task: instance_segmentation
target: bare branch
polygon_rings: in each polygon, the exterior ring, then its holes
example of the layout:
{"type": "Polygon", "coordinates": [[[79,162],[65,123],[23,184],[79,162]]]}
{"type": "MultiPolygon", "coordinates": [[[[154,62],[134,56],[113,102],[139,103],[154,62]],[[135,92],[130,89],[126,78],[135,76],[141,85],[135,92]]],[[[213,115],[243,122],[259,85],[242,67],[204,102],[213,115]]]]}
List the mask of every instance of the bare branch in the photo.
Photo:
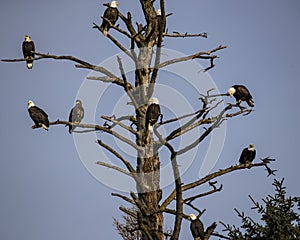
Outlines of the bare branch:
{"type": "MultiPolygon", "coordinates": [[[[137,121],[135,117],[131,115],[126,115],[128,116],[122,116],[118,118],[115,118],[113,119],[119,122],[126,120],[130,121],[132,122],[130,126],[134,125],[132,124],[136,125],[137,123],[137,121]]],[[[111,129],[115,127],[115,126],[119,124],[113,123],[108,127],[111,129]]]]}
{"type": "MultiPolygon", "coordinates": [[[[27,60],[24,58],[20,58],[18,59],[1,59],[2,62],[22,62],[27,60]]],[[[33,60],[39,60],[44,58],[42,57],[38,57],[36,58],[31,59],[33,60]]]]}
{"type": "MultiPolygon", "coordinates": [[[[215,178],[230,172],[238,170],[247,169],[245,168],[250,169],[254,167],[262,167],[262,166],[266,167],[267,165],[268,164],[263,161],[260,163],[252,163],[235,165],[225,169],[221,169],[218,171],[214,173],[210,174],[203,178],[199,180],[189,184],[184,185],[183,187],[183,191],[185,191],[198,186],[215,178]]],[[[273,158],[272,161],[275,161],[273,158]]]]}
{"type": "MultiPolygon", "coordinates": [[[[175,138],[176,137],[178,137],[181,133],[183,131],[187,128],[203,115],[205,113],[207,105],[204,102],[202,109],[197,111],[196,112],[197,115],[195,116],[190,120],[182,126],[178,128],[173,131],[166,137],[166,141],[168,141],[175,138]]],[[[184,115],[187,116],[189,115],[184,115]]]]}
{"type": "MultiPolygon", "coordinates": [[[[129,172],[130,176],[133,177],[136,183],[140,188],[140,189],[144,189],[135,170],[129,162],[121,155],[115,150],[109,146],[105,144],[100,140],[98,139],[97,141],[99,145],[103,147],[109,151],[119,159],[122,161],[122,162],[126,167],[129,172]]],[[[126,171],[121,168],[115,167],[110,167],[121,172],[125,173],[126,171]]],[[[106,166],[103,164],[98,164],[101,165],[106,166]]]]}
{"type": "MultiPolygon", "coordinates": [[[[128,56],[133,60],[134,60],[134,58],[130,50],[126,49],[123,45],[110,34],[108,32],[107,36],[114,44],[128,56]]],[[[102,34],[103,32],[103,31],[97,24],[93,23],[94,24],[94,28],[97,28],[102,34]]],[[[116,30],[116,28],[118,29],[120,28],[114,27],[116,30]]],[[[122,31],[121,28],[120,31],[122,31]]],[[[131,36],[130,37],[131,39],[131,36]]]]}
{"type": "MultiPolygon", "coordinates": [[[[128,130],[130,132],[136,136],[137,136],[140,134],[132,128],[126,125],[115,118],[114,117],[110,117],[102,115],[101,118],[111,122],[115,124],[116,125],[118,125],[124,129],[128,130]]],[[[111,126],[108,127],[111,128],[111,126]]]]}
{"type": "Polygon", "coordinates": [[[223,185],[221,184],[219,188],[218,188],[214,185],[218,182],[216,181],[214,182],[209,182],[209,185],[213,187],[213,189],[209,191],[199,194],[192,196],[183,200],[185,201],[183,202],[190,203],[196,199],[209,195],[222,190],[223,185]]]}
{"type": "Polygon", "coordinates": [[[178,117],[164,121],[163,121],[160,123],[158,123],[159,126],[162,125],[177,121],[197,114],[202,110],[199,110],[193,113],[186,114],[179,117],[178,117]]]}
{"type": "MultiPolygon", "coordinates": [[[[128,139],[114,131],[105,127],[93,124],[79,124],[71,122],[58,120],[54,122],[50,122],[49,125],[70,125],[78,127],[85,128],[93,129],[96,131],[98,131],[99,130],[112,135],[119,139],[120,140],[126,143],[134,148],[139,151],[143,151],[143,149],[128,139]]],[[[34,125],[33,128],[35,128],[34,125]]]]}
{"type": "MultiPolygon", "coordinates": [[[[165,208],[163,211],[165,213],[171,214],[176,216],[177,215],[178,215],[177,211],[172,209],[165,208]]],[[[182,217],[186,219],[189,219],[189,215],[187,215],[183,213],[182,212],[182,217]]]]}
{"type": "Polygon", "coordinates": [[[135,217],[133,218],[137,218],[137,214],[136,213],[131,211],[124,207],[119,207],[120,210],[125,213],[129,215],[130,216],[135,217]]]}
{"type": "Polygon", "coordinates": [[[149,99],[152,95],[154,90],[154,87],[156,80],[159,68],[160,60],[161,56],[161,52],[163,37],[164,27],[166,24],[165,8],[164,4],[164,0],[160,0],[161,16],[156,16],[158,23],[158,32],[157,43],[155,59],[154,68],[152,72],[148,93],[148,94],[149,99]]]}
{"type": "MultiPolygon", "coordinates": [[[[244,169],[250,169],[256,167],[268,167],[268,163],[270,163],[270,161],[275,161],[274,159],[266,158],[264,159],[263,159],[261,163],[254,163],[242,164],[231,166],[225,169],[221,169],[218,171],[210,174],[204,177],[199,180],[182,186],[182,191],[186,191],[201,185],[218,177],[226,174],[230,172],[236,171],[244,169]]],[[[165,200],[161,205],[161,209],[165,208],[174,200],[176,195],[176,191],[174,190],[165,200]]]]}
{"type": "Polygon", "coordinates": [[[131,177],[132,177],[132,174],[125,170],[117,166],[110,164],[100,161],[99,161],[97,162],[96,163],[96,164],[106,167],[111,168],[109,169],[113,169],[115,170],[131,177]]]}
{"type": "Polygon", "coordinates": [[[122,77],[122,78],[124,82],[124,89],[127,94],[131,100],[136,110],[137,109],[139,108],[138,103],[137,103],[135,98],[131,90],[133,89],[129,89],[127,86],[127,80],[125,72],[123,66],[122,62],[120,57],[117,56],[117,59],[119,67],[122,77]]]}
{"type": "Polygon", "coordinates": [[[114,44],[128,56],[135,62],[135,57],[132,55],[132,51],[131,51],[127,49],[118,41],[111,35],[108,32],[107,36],[114,44]]]}
{"type": "Polygon", "coordinates": [[[131,199],[123,195],[116,193],[111,193],[111,195],[117,197],[121,198],[129,203],[133,204],[134,206],[135,204],[135,202],[131,199]]]}
{"type": "Polygon", "coordinates": [[[184,204],[188,205],[190,207],[194,210],[198,212],[198,215],[197,213],[198,218],[200,218],[206,210],[206,209],[201,210],[193,205],[191,202],[184,202],[184,204]]]}
{"type": "Polygon", "coordinates": [[[204,237],[204,240],[208,240],[217,226],[216,222],[214,222],[206,229],[204,237]]]}
{"type": "Polygon", "coordinates": [[[162,35],[166,37],[179,38],[184,38],[188,37],[189,38],[194,37],[198,37],[207,38],[207,33],[205,32],[206,33],[192,34],[186,33],[182,34],[178,32],[173,32],[173,34],[165,33],[162,35]]]}
{"type": "MultiPolygon", "coordinates": [[[[123,30],[117,26],[113,25],[108,19],[101,16],[101,18],[105,20],[109,23],[110,27],[111,28],[112,28],[124,35],[131,39],[132,37],[129,33],[123,30]]],[[[100,26],[93,22],[93,26],[94,24],[93,28],[97,28],[99,31],[103,33],[103,31],[100,26]]]]}
{"type": "MultiPolygon", "coordinates": [[[[36,52],[34,52],[34,54],[40,56],[40,59],[47,58],[59,60],[69,60],[85,66],[93,67],[97,67],[87,62],[82,60],[75,57],[66,55],[67,56],[62,55],[60,56],[47,54],[36,52]]],[[[103,69],[105,72],[104,68],[103,69]]]]}
{"type": "MultiPolygon", "coordinates": [[[[62,55],[60,56],[47,54],[36,52],[35,51],[35,55],[41,56],[33,60],[48,59],[63,60],[67,60],[75,62],[79,64],[74,66],[80,68],[85,68],[100,72],[111,78],[116,79],[117,79],[117,76],[116,76],[111,72],[105,68],[103,67],[93,65],[87,62],[72,56],[66,56],[62,55]]],[[[8,62],[25,61],[22,59],[5,59],[1,61],[5,61],[8,62]]]]}
{"type": "Polygon", "coordinates": [[[213,59],[218,57],[215,55],[210,55],[215,52],[226,48],[226,46],[223,46],[221,45],[210,51],[206,52],[199,52],[195,54],[183,57],[173,59],[165,61],[165,62],[159,64],[158,68],[162,68],[172,64],[186,61],[194,59],[213,59]]]}
{"type": "Polygon", "coordinates": [[[137,42],[138,43],[139,43],[139,39],[138,35],[133,26],[132,21],[131,13],[129,11],[127,14],[127,18],[121,13],[119,11],[119,16],[121,19],[125,24],[128,30],[135,39],[137,42]]]}
{"type": "Polygon", "coordinates": [[[136,172],[135,170],[128,161],[123,158],[125,157],[123,157],[116,151],[109,146],[105,144],[100,140],[98,139],[97,141],[99,145],[100,145],[109,151],[119,159],[122,161],[122,162],[127,168],[131,175],[133,174],[134,179],[135,177],[136,172]]]}
{"type": "MultiPolygon", "coordinates": [[[[208,119],[205,118],[208,113],[219,105],[222,101],[221,101],[209,109],[202,108],[204,109],[198,111],[196,111],[200,113],[183,126],[175,130],[170,134],[167,136],[166,141],[168,141],[175,138],[180,136],[190,131],[199,126],[204,124],[208,124],[212,123],[217,120],[217,117],[208,118],[208,119]],[[203,118],[200,120],[194,123],[193,122],[202,116],[203,114],[203,118]]],[[[238,113],[237,115],[239,115],[238,113]]]]}
{"type": "Polygon", "coordinates": [[[214,128],[220,127],[219,126],[223,121],[223,114],[228,110],[232,108],[232,107],[233,106],[229,105],[223,109],[213,124],[197,139],[194,142],[180,150],[179,150],[177,154],[180,155],[190,150],[196,146],[206,138],[214,128]]]}
{"type": "MultiPolygon", "coordinates": [[[[116,77],[117,78],[113,78],[105,76],[100,77],[96,76],[90,76],[85,79],[92,80],[101,81],[107,83],[111,83],[124,87],[125,82],[120,79],[116,77]]],[[[131,84],[130,83],[126,83],[128,89],[132,89],[133,88],[131,84]]],[[[76,67],[81,67],[81,68],[84,66],[80,65],[76,65],[76,67]]]]}

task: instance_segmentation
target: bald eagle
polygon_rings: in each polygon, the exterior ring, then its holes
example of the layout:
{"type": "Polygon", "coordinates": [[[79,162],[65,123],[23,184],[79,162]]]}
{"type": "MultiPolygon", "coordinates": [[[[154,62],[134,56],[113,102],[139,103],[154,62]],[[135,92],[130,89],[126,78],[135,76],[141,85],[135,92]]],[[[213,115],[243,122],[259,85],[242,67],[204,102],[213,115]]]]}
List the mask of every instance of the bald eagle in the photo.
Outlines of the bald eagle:
{"type": "Polygon", "coordinates": [[[35,105],[33,101],[29,100],[28,103],[28,111],[31,118],[34,121],[36,129],[37,128],[41,127],[44,129],[48,131],[49,125],[48,115],[41,109],[35,105]]]}
{"type": "Polygon", "coordinates": [[[250,107],[254,107],[254,103],[252,99],[252,97],[249,91],[245,86],[241,85],[235,85],[228,89],[228,95],[231,97],[235,97],[236,100],[239,105],[242,101],[246,101],[247,103],[250,107]]]}
{"type": "Polygon", "coordinates": [[[151,98],[149,101],[149,105],[146,112],[146,118],[145,123],[146,131],[152,133],[153,131],[153,127],[157,122],[159,117],[162,116],[159,104],[159,100],[156,98],[151,98]]]}
{"type": "Polygon", "coordinates": [[[158,40],[158,36],[160,28],[161,26],[163,34],[165,31],[165,26],[164,22],[162,18],[161,8],[160,10],[159,8],[156,12],[156,18],[154,24],[155,22],[155,37],[156,41],[155,39],[156,43],[158,40]],[[164,25],[162,25],[163,23],[164,25]]]}
{"type": "MultiPolygon", "coordinates": [[[[84,110],[82,104],[80,100],[76,100],[75,106],[71,109],[69,116],[69,122],[72,122],[78,124],[80,123],[84,116],[84,110]]],[[[76,127],[77,126],[69,125],[69,132],[71,135],[73,131],[76,127]]]]}
{"type": "Polygon", "coordinates": [[[118,19],[118,15],[119,11],[118,12],[117,6],[120,4],[116,1],[112,1],[110,4],[110,5],[105,11],[103,17],[104,18],[100,27],[102,29],[104,37],[105,35],[106,37],[110,28],[110,23],[114,25],[118,19]]]}
{"type": "Polygon", "coordinates": [[[35,47],[34,43],[31,39],[30,36],[26,35],[24,37],[25,41],[24,39],[22,46],[23,55],[26,61],[28,70],[29,69],[32,69],[33,65],[33,60],[34,56],[35,56],[33,52],[35,51],[35,47]]]}
{"type": "MultiPolygon", "coordinates": [[[[161,14],[161,9],[158,9],[156,12],[156,24],[158,29],[161,23],[162,24],[163,24],[162,13],[161,14]]],[[[165,32],[165,25],[163,25],[162,28],[163,32],[165,32]]]]}
{"type": "Polygon", "coordinates": [[[191,232],[194,239],[195,240],[203,240],[204,238],[205,233],[203,224],[194,214],[190,214],[189,217],[190,221],[191,219],[190,228],[191,232]]]}
{"type": "Polygon", "coordinates": [[[240,165],[241,164],[251,163],[254,160],[256,155],[256,151],[254,147],[254,144],[250,144],[249,147],[244,148],[241,154],[239,161],[240,165]]]}

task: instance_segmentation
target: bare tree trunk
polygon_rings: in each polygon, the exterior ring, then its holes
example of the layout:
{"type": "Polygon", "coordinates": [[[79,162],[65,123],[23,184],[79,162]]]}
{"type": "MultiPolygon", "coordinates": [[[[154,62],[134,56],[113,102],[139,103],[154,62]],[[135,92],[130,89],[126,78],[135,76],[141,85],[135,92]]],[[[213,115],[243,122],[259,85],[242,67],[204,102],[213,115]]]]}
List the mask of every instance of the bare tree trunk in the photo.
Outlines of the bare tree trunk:
{"type": "Polygon", "coordinates": [[[153,44],[149,43],[147,44],[149,45],[139,49],[138,61],[141,68],[141,75],[136,77],[139,87],[139,98],[141,106],[137,112],[138,128],[140,133],[136,144],[142,147],[143,151],[138,153],[137,162],[137,173],[139,173],[140,179],[139,186],[137,186],[139,199],[146,208],[146,214],[142,212],[138,215],[140,219],[139,223],[144,225],[144,229],[148,230],[148,232],[143,231],[142,236],[142,240],[164,240],[163,231],[163,213],[156,213],[159,208],[159,202],[162,196],[162,191],[160,188],[160,163],[158,154],[154,149],[152,142],[152,136],[149,138],[148,134],[145,130],[145,117],[148,105],[148,89],[150,78],[150,71],[149,71],[153,53],[153,44]]]}
{"type": "Polygon", "coordinates": [[[138,168],[141,168],[144,174],[144,176],[141,181],[143,185],[146,189],[151,189],[152,191],[146,191],[139,193],[139,198],[142,203],[147,207],[147,212],[149,212],[149,215],[145,216],[145,214],[140,214],[140,223],[144,224],[147,229],[148,229],[149,233],[152,238],[147,235],[147,233],[143,232],[142,237],[143,240],[147,240],[151,239],[156,240],[164,240],[163,231],[163,217],[162,213],[155,213],[159,208],[158,202],[161,200],[162,192],[159,185],[159,178],[160,164],[158,154],[153,155],[155,156],[146,156],[142,160],[138,166],[138,168]]]}

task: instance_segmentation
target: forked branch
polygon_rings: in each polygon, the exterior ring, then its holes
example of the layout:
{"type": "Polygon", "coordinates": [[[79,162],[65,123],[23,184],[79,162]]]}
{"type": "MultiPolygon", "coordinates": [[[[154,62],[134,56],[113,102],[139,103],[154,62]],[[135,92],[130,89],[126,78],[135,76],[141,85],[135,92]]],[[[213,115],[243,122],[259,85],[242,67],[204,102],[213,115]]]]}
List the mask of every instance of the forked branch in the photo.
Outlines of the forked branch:
{"type": "MultiPolygon", "coordinates": [[[[101,118],[111,122],[115,125],[113,126],[117,125],[127,130],[136,136],[139,136],[139,133],[132,128],[133,127],[128,126],[117,119],[114,116],[110,117],[102,115],[101,118]]],[[[107,127],[111,129],[113,127],[110,125],[106,124],[106,128],[107,127]]]]}
{"type": "Polygon", "coordinates": [[[99,139],[97,141],[99,145],[106,149],[110,152],[116,157],[121,160],[121,162],[125,165],[131,176],[133,176],[135,179],[136,172],[135,170],[129,162],[115,150],[113,149],[109,146],[105,144],[99,139]]]}
{"type": "Polygon", "coordinates": [[[218,182],[216,181],[214,182],[209,182],[209,185],[214,188],[213,189],[209,191],[199,194],[186,198],[184,200],[185,203],[190,203],[195,200],[202,197],[210,195],[214,193],[222,190],[223,185],[221,183],[220,187],[216,187],[215,184],[218,182]]]}
{"type": "MultiPolygon", "coordinates": [[[[114,136],[123,142],[127,143],[129,145],[138,151],[143,151],[143,149],[130,140],[116,132],[106,127],[98,125],[92,124],[79,124],[71,122],[56,120],[58,121],[50,122],[49,125],[69,125],[78,127],[83,128],[85,128],[96,131],[102,131],[106,133],[110,134],[114,136]]],[[[35,125],[31,127],[36,129],[35,125]]]]}
{"type": "MultiPolygon", "coordinates": [[[[245,169],[249,169],[257,167],[265,167],[268,172],[268,176],[270,175],[274,175],[275,170],[273,170],[267,165],[271,162],[276,160],[275,159],[271,159],[268,157],[261,160],[263,162],[257,163],[251,163],[235,165],[224,169],[220,169],[219,171],[209,174],[199,180],[186,184],[182,186],[182,191],[184,192],[199,186],[216,178],[226,174],[230,172],[237,171],[245,169]]],[[[176,195],[176,191],[174,190],[165,200],[162,204],[160,209],[163,210],[174,200],[176,195]]]]}
{"type": "Polygon", "coordinates": [[[210,55],[213,53],[226,48],[226,46],[221,45],[210,51],[204,52],[198,52],[198,53],[187,56],[177,58],[169,60],[166,61],[159,64],[158,67],[158,68],[162,68],[172,64],[181,62],[188,61],[194,59],[213,59],[218,57],[215,55],[210,55]]]}

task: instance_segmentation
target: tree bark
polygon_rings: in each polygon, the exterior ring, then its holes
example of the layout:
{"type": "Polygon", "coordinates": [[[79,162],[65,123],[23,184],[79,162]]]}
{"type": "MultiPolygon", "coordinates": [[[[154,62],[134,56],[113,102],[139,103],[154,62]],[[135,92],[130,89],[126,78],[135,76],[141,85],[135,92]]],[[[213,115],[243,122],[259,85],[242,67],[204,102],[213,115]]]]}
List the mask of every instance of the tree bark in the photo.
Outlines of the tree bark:
{"type": "Polygon", "coordinates": [[[137,139],[137,145],[142,146],[142,151],[138,152],[137,163],[137,170],[139,182],[137,185],[138,196],[140,201],[146,209],[146,213],[140,210],[139,217],[139,223],[142,224],[141,229],[147,228],[148,232],[142,231],[142,240],[164,240],[163,229],[164,222],[163,219],[163,213],[157,213],[159,208],[159,203],[162,197],[162,191],[160,188],[160,165],[159,156],[157,152],[156,152],[152,143],[152,135],[149,140],[149,138],[147,138],[144,126],[145,126],[145,114],[148,106],[149,105],[145,104],[137,111],[138,129],[140,133],[139,137],[137,139]]]}

